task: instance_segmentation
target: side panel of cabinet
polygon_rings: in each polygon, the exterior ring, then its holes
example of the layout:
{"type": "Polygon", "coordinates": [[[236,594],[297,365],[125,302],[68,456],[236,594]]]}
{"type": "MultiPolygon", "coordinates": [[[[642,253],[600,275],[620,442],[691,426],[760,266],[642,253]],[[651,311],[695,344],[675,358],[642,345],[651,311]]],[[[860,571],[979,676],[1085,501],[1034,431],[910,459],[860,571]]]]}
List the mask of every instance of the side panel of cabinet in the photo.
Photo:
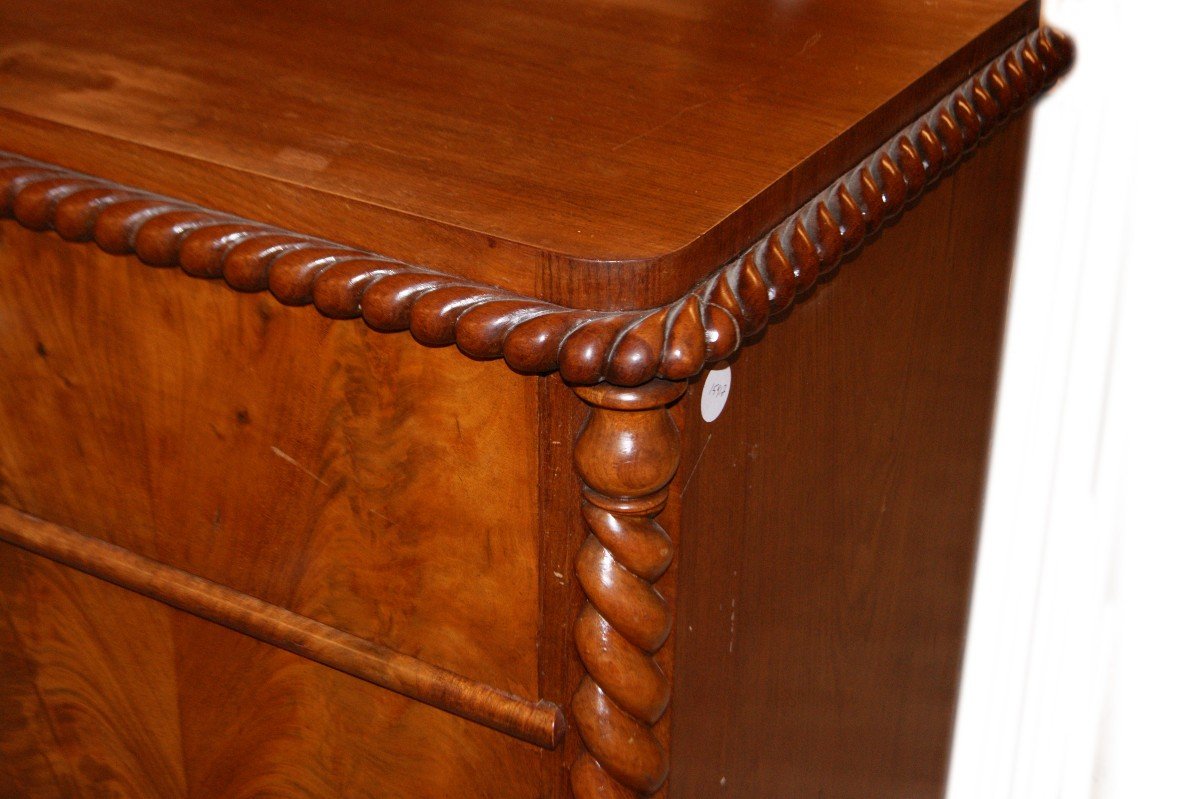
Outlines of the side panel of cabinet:
{"type": "Polygon", "coordinates": [[[920,798],[940,796],[944,790],[976,543],[1027,130],[1022,120],[1000,132],[888,229],[733,362],[730,401],[714,423],[699,422],[698,390],[685,401],[685,452],[678,481],[682,495],[671,796],[800,799],[920,798]]]}

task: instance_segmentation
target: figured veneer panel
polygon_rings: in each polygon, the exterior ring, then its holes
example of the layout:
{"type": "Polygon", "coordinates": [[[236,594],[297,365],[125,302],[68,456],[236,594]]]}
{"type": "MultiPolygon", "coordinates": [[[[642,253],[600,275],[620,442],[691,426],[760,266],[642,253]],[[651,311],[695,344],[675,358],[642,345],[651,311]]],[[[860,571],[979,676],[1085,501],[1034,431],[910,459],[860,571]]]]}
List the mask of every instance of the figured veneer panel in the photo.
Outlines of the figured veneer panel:
{"type": "Polygon", "coordinates": [[[430,799],[453,796],[539,797],[537,748],[189,615],[0,542],[0,584],[5,588],[0,610],[0,638],[28,667],[4,678],[9,689],[1,715],[5,728],[22,734],[0,736],[0,796],[27,799],[94,799],[105,795],[141,799],[233,799],[256,796],[362,797],[366,799],[430,799]],[[45,741],[43,749],[27,745],[29,741],[45,741]]]}
{"type": "MultiPolygon", "coordinates": [[[[680,548],[671,795],[791,799],[795,797],[933,799],[944,789],[965,628],[1027,125],[1023,120],[1002,131],[856,258],[842,264],[840,276],[733,361],[729,402],[716,422],[685,425],[680,548]]],[[[685,413],[699,419],[698,398],[691,394],[685,413]]]]}
{"type": "Polygon", "coordinates": [[[518,697],[361,638],[120,547],[0,505],[0,540],[272,645],[446,711],[551,750],[562,740],[565,722],[561,709],[553,704],[518,697]]]}
{"type": "Polygon", "coordinates": [[[428,349],[406,337],[388,336],[194,280],[3,223],[0,227],[0,358],[7,379],[0,383],[0,500],[28,513],[67,526],[519,696],[537,697],[538,553],[536,494],[536,385],[499,364],[475,362],[447,349],[428,349]]]}
{"type": "Polygon", "coordinates": [[[0,717],[8,734],[0,735],[0,796],[39,799],[55,797],[123,796],[133,799],[186,796],[186,780],[178,696],[182,687],[174,668],[175,646],[170,622],[160,606],[0,543],[0,640],[11,669],[3,671],[6,687],[0,717]]]}

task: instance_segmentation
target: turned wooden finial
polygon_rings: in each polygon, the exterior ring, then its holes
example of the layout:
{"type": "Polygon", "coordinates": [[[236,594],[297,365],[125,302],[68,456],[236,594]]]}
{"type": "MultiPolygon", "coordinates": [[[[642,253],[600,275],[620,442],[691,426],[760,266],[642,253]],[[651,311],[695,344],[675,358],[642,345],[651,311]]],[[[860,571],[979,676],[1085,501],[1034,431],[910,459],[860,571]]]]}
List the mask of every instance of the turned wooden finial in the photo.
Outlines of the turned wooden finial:
{"type": "Polygon", "coordinates": [[[680,435],[666,408],[684,393],[687,384],[657,381],[633,389],[606,385],[575,388],[577,394],[592,408],[574,448],[576,468],[584,483],[582,511],[589,533],[576,558],[576,572],[587,601],[575,624],[575,639],[586,673],[571,702],[573,720],[586,749],[572,768],[572,786],[577,799],[650,794],[662,787],[668,772],[668,754],[652,727],[663,715],[670,700],[670,682],[654,657],[670,633],[673,621],[671,604],[654,585],[673,561],[674,548],[670,537],[654,519],[666,504],[668,485],[680,463],[680,435]]]}

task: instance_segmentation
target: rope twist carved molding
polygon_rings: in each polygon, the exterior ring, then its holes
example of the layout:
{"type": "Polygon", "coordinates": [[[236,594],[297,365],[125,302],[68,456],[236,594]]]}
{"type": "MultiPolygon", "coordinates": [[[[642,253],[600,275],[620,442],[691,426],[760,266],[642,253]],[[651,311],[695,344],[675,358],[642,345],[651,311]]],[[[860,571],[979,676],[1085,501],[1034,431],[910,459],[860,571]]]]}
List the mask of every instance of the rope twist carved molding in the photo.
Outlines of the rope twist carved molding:
{"type": "Polygon", "coordinates": [[[69,241],[91,241],[112,254],[133,255],[149,265],[178,267],[196,277],[219,278],[241,291],[271,291],[283,304],[312,304],[329,318],[359,318],[379,331],[407,331],[428,346],[455,344],[468,356],[485,359],[503,358],[516,371],[530,373],[560,372],[567,383],[635,386],[657,378],[683,380],[698,374],[706,365],[726,358],[805,292],[1001,123],[1059,78],[1073,61],[1073,45],[1066,36],[1045,26],[1021,41],[775,228],[749,249],[674,303],[644,311],[604,312],[573,309],[398,262],[387,257],[242,219],[13,155],[0,152],[0,218],[11,217],[33,230],[54,230],[69,241]]]}
{"type": "Polygon", "coordinates": [[[670,704],[670,681],[654,658],[672,632],[672,605],[655,584],[673,562],[674,542],[654,518],[667,504],[667,489],[680,461],[680,435],[666,407],[684,393],[687,383],[655,381],[633,390],[606,385],[575,389],[591,410],[575,446],[576,468],[584,483],[582,512],[588,534],[576,558],[576,574],[587,600],[575,623],[574,637],[586,674],[571,700],[572,719],[586,750],[572,766],[571,781],[575,799],[651,795],[663,785],[668,773],[668,750],[653,729],[670,704]]]}

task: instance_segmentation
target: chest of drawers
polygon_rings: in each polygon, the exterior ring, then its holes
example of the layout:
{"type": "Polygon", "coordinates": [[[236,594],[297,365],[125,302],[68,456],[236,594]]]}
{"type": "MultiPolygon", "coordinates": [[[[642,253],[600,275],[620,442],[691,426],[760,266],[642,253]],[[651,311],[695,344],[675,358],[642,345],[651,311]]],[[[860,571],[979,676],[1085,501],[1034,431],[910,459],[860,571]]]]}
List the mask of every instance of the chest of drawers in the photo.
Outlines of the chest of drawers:
{"type": "Polygon", "coordinates": [[[1030,103],[1069,67],[1070,42],[1039,23],[1037,5],[1006,0],[863,4],[719,2],[441,3],[5,2],[0,17],[0,797],[923,797],[940,795],[949,745],[1030,103]]]}

